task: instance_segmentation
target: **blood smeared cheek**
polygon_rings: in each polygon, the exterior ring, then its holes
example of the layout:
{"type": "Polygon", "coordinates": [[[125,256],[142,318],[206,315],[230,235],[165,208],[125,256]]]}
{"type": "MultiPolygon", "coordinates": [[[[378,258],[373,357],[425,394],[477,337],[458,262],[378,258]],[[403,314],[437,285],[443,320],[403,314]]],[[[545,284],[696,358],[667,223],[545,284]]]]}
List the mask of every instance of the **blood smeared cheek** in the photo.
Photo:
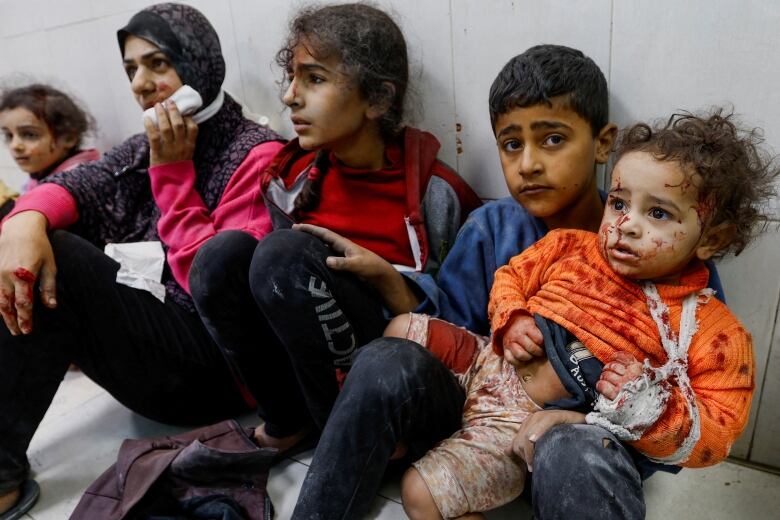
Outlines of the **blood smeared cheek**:
{"type": "Polygon", "coordinates": [[[599,230],[599,234],[602,238],[605,241],[609,234],[612,227],[613,226],[609,223],[602,223],[600,226],[599,230]]]}
{"type": "Polygon", "coordinates": [[[600,227],[598,232],[599,238],[599,243],[602,254],[604,258],[608,258],[607,252],[609,239],[609,236],[613,227],[609,222],[603,222],[600,227]]]}
{"type": "Polygon", "coordinates": [[[667,246],[667,242],[663,239],[659,237],[653,237],[651,240],[654,246],[654,251],[658,252],[667,246]]]}

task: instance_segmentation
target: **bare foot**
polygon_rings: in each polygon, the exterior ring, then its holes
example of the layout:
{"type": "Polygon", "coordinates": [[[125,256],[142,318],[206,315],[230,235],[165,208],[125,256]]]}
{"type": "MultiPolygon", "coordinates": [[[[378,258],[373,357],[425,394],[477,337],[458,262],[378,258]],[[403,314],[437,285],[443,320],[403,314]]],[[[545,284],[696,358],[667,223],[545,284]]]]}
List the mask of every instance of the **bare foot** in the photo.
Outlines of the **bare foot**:
{"type": "Polygon", "coordinates": [[[261,425],[255,430],[254,437],[258,445],[262,447],[273,448],[283,452],[294,446],[304,438],[307,432],[303,430],[287,437],[275,437],[268,435],[265,431],[265,425],[261,425]]]}
{"type": "Polygon", "coordinates": [[[20,497],[20,490],[18,488],[4,495],[0,496],[0,515],[7,511],[17,503],[20,497]]]}

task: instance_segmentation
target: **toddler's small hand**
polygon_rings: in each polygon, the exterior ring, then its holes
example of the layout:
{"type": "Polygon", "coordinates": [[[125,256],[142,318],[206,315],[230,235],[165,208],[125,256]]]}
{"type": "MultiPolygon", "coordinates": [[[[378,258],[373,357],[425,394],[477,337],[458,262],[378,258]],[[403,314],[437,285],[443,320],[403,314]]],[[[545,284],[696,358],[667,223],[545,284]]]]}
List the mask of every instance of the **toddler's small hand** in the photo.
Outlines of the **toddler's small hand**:
{"type": "Polygon", "coordinates": [[[513,365],[517,365],[529,361],[535,357],[543,357],[545,353],[542,347],[544,339],[535,322],[533,317],[523,314],[514,317],[510,323],[502,339],[502,345],[506,361],[513,365]]]}
{"type": "Polygon", "coordinates": [[[643,371],[643,364],[635,359],[632,355],[625,352],[618,352],[609,363],[605,365],[599,380],[596,384],[596,390],[607,398],[611,400],[615,399],[624,386],[629,382],[640,377],[643,371]]]}

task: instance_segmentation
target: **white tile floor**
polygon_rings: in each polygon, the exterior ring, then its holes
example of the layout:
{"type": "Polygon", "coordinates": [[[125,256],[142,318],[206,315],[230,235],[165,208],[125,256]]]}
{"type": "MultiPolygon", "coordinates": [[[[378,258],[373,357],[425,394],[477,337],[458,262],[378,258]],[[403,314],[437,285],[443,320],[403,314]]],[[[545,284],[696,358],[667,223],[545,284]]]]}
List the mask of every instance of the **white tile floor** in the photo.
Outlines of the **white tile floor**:
{"type": "MultiPolygon", "coordinates": [[[[79,372],[71,372],[67,376],[31,445],[29,454],[32,466],[42,490],[41,499],[25,519],[46,520],[63,520],[69,516],[84,489],[114,461],[122,438],[159,435],[181,431],[152,422],[131,413],[79,372]]],[[[710,469],[684,471],[678,476],[656,475],[646,483],[647,517],[652,520],[687,519],[753,519],[778,518],[780,509],[780,476],[727,462],[710,469]]],[[[290,517],[311,457],[310,452],[296,459],[287,461],[272,469],[268,489],[277,512],[276,518],[283,520],[290,517]]],[[[405,518],[399,499],[398,482],[386,482],[375,502],[370,518],[383,520],[405,518]]],[[[526,503],[519,501],[487,515],[490,520],[530,518],[530,509],[526,503]]]]}

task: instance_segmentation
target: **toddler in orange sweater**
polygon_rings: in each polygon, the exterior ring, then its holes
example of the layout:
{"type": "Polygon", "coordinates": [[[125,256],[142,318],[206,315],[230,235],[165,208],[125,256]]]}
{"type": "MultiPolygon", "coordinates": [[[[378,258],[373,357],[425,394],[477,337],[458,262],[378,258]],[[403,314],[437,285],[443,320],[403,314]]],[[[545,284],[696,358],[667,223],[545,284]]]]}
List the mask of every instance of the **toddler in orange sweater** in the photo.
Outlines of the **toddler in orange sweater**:
{"type": "Polygon", "coordinates": [[[554,230],[496,272],[488,310],[493,330],[492,342],[441,321],[418,315],[409,317],[407,337],[427,346],[459,375],[468,393],[463,428],[414,464],[444,518],[489,509],[511,500],[522,490],[526,464],[531,471],[534,443],[551,427],[564,422],[585,422],[602,426],[655,462],[693,467],[712,465],[723,459],[747,422],[753,388],[754,363],[750,335],[728,308],[707,289],[709,273],[703,261],[745,248],[763,219],[760,204],[773,194],[771,182],[779,170],[761,151],[755,131],[746,134],[718,110],[704,117],[676,113],[660,128],[639,123],[622,134],[604,216],[598,234],[579,230],[554,230]],[[572,396],[551,360],[568,357],[567,371],[594,399],[592,412],[542,409],[545,405],[572,396]],[[564,356],[550,352],[548,322],[556,324],[580,341],[564,346],[564,356]],[[579,362],[594,357],[605,365],[597,378],[582,377],[579,362]],[[478,481],[480,492],[461,496],[478,481]],[[547,357],[537,357],[541,348],[547,349],[547,357]]]}

